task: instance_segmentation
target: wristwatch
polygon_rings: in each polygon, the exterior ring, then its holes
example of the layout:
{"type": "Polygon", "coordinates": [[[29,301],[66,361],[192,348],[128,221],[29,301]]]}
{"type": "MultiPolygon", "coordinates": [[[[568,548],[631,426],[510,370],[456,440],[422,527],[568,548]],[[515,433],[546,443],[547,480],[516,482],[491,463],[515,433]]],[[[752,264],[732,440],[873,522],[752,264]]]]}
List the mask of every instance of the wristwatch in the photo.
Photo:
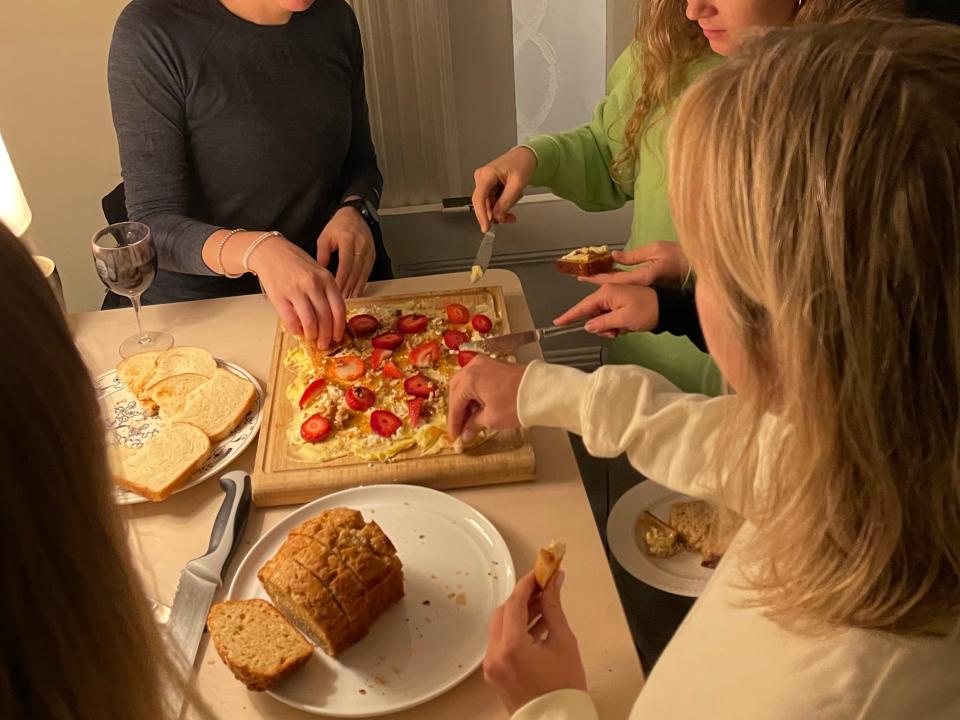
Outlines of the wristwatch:
{"type": "Polygon", "coordinates": [[[372,229],[380,225],[380,218],[376,208],[370,201],[364,198],[355,198],[348,200],[344,200],[338,208],[351,207],[357,210],[372,229]]]}

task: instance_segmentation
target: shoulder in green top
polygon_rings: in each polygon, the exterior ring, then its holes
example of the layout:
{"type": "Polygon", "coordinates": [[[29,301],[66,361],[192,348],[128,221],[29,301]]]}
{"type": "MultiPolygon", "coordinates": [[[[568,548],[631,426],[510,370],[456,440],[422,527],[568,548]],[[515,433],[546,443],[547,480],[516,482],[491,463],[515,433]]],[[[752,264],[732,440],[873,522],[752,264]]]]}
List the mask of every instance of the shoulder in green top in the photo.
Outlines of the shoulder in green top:
{"type": "MultiPolygon", "coordinates": [[[[656,122],[638,146],[638,157],[633,186],[617,184],[610,176],[610,164],[624,146],[624,128],[634,107],[635,78],[638,70],[632,51],[629,47],[615,63],[607,78],[606,97],[598,105],[590,122],[568,132],[535,136],[524,144],[536,154],[539,163],[530,184],[550,188],[555,194],[571,201],[586,211],[602,211],[620,208],[629,201],[634,201],[631,234],[627,247],[637,247],[658,241],[677,239],[668,205],[665,154],[666,121],[656,122]]],[[[717,394],[723,389],[719,372],[708,356],[700,352],[686,339],[666,334],[630,333],[606,344],[609,362],[638,364],[660,372],[684,391],[717,394]]],[[[723,58],[711,55],[692,67],[690,82],[720,63],[723,58]]]]}

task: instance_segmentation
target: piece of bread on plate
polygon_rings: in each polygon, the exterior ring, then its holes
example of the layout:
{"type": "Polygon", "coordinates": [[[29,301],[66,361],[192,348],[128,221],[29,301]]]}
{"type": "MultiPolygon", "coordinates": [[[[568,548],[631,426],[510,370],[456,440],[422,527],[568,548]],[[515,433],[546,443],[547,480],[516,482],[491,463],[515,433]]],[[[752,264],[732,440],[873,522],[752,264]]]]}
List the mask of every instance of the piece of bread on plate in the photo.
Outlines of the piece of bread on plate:
{"type": "Polygon", "coordinates": [[[545,588],[550,580],[559,568],[563,557],[565,553],[565,545],[554,540],[545,548],[541,548],[538,553],[534,568],[535,577],[538,585],[541,589],[545,588]]]}
{"type": "Polygon", "coordinates": [[[209,378],[203,375],[194,373],[186,373],[170,376],[153,384],[145,390],[147,397],[151,400],[166,414],[174,414],[182,410],[183,405],[190,392],[209,381],[209,378]]]}
{"type": "Polygon", "coordinates": [[[152,351],[138,354],[124,359],[117,365],[116,370],[119,379],[138,400],[148,415],[155,415],[157,411],[157,405],[145,395],[146,387],[152,382],[152,378],[156,368],[156,362],[162,352],[152,351]]]}
{"type": "Polygon", "coordinates": [[[700,551],[703,559],[701,564],[705,567],[714,568],[719,562],[734,537],[744,522],[742,517],[732,510],[725,508],[718,508],[715,512],[707,535],[701,545],[700,551]]]}
{"type": "Polygon", "coordinates": [[[693,551],[700,551],[708,534],[715,515],[717,511],[714,507],[705,501],[699,500],[679,501],[672,504],[670,512],[669,525],[675,529],[680,536],[680,540],[686,549],[693,551]]]}
{"type": "Polygon", "coordinates": [[[613,257],[607,246],[591,246],[578,248],[569,252],[554,262],[556,268],[559,272],[576,276],[588,276],[609,272],[613,269],[614,263],[613,257]]]}
{"type": "Polygon", "coordinates": [[[262,599],[239,600],[216,603],[209,612],[207,623],[217,653],[233,674],[251,690],[258,691],[267,690],[305,664],[313,654],[313,645],[271,604],[262,599]]]}
{"type": "Polygon", "coordinates": [[[156,368],[150,379],[149,386],[171,376],[189,373],[202,375],[208,378],[212,377],[218,366],[216,361],[207,350],[196,347],[174,347],[161,353],[156,362],[156,368]]]}
{"type": "Polygon", "coordinates": [[[183,485],[209,456],[211,452],[210,440],[204,432],[195,426],[184,423],[169,423],[155,436],[145,441],[141,448],[116,447],[112,457],[114,483],[125,489],[136,493],[154,502],[163,500],[183,485]]]}
{"type": "Polygon", "coordinates": [[[215,443],[225,439],[241,421],[253,406],[256,396],[256,390],[250,381],[222,368],[217,368],[209,380],[190,391],[181,402],[171,404],[169,408],[161,406],[161,416],[168,421],[189,423],[198,427],[215,443]]]}

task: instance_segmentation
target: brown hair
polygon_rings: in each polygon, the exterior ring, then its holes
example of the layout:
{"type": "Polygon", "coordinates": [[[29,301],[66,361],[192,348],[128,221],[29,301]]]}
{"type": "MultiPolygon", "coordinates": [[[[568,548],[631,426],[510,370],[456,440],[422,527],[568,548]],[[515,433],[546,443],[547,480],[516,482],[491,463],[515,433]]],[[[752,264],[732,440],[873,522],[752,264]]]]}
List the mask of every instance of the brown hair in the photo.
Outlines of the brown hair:
{"type": "Polygon", "coordinates": [[[690,88],[678,109],[670,144],[671,203],[681,242],[700,277],[710,283],[728,313],[753,375],[734,399],[738,423],[728,423],[716,462],[726,478],[763,469],[756,486],[763,488],[753,520],[759,531],[748,552],[756,602],[780,620],[915,633],[937,632],[960,607],[960,30],[947,25],[873,20],[771,32],[746,44],[736,57],[690,88]],[[776,444],[759,441],[773,412],[785,434],[776,444]]]}
{"type": "MultiPolygon", "coordinates": [[[[709,43],[696,23],[685,18],[686,0],[644,0],[640,5],[632,50],[638,72],[634,82],[635,106],[624,128],[624,147],[611,163],[611,176],[618,182],[624,183],[632,181],[638,156],[638,145],[650,127],[667,115],[688,84],[690,72],[695,63],[711,54],[709,43]]],[[[807,0],[796,14],[795,23],[800,24],[839,21],[856,17],[903,17],[905,0],[807,0]]]]}
{"type": "Polygon", "coordinates": [[[58,305],[30,255],[11,233],[0,223],[0,323],[6,340],[0,356],[0,469],[0,545],[3,549],[4,592],[0,595],[3,665],[0,671],[0,718],[162,718],[160,681],[164,661],[157,629],[148,609],[144,591],[132,567],[108,476],[102,427],[92,384],[58,305]]]}

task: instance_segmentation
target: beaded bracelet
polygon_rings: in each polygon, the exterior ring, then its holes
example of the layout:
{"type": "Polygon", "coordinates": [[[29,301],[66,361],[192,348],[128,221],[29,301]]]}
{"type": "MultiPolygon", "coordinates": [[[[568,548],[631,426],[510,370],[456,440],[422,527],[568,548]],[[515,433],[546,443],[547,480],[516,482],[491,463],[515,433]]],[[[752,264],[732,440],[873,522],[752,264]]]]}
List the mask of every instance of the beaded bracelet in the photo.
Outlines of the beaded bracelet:
{"type": "Polygon", "coordinates": [[[249,272],[253,272],[249,267],[248,263],[250,258],[257,247],[264,241],[271,237],[281,235],[280,231],[270,231],[264,233],[255,239],[249,246],[245,252],[242,259],[242,265],[245,271],[249,272]]]}
{"type": "Polygon", "coordinates": [[[226,272],[222,262],[222,252],[227,241],[234,235],[245,230],[241,228],[237,228],[228,232],[219,243],[216,259],[217,260],[218,270],[221,275],[231,279],[240,278],[245,273],[241,273],[232,275],[226,272]]]}

